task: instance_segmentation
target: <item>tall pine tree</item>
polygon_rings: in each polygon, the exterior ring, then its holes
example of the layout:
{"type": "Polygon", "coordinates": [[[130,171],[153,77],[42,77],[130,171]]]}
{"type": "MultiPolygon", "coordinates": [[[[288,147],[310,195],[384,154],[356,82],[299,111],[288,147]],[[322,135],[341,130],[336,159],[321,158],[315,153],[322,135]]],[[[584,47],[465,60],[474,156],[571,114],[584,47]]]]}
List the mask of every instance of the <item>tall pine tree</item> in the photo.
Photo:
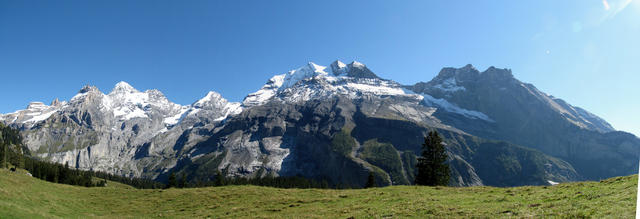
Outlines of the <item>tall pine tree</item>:
{"type": "Polygon", "coordinates": [[[182,173],[181,178],[178,185],[179,188],[186,188],[187,186],[187,180],[185,174],[183,174],[182,173]]]}
{"type": "MultiPolygon", "coordinates": [[[[1,160],[2,158],[2,162],[0,163],[2,166],[0,168],[7,168],[7,163],[6,165],[7,159],[7,147],[4,142],[4,138],[0,137],[0,144],[2,151],[2,157],[0,157],[1,160]]],[[[3,130],[0,130],[0,134],[3,134],[2,131],[3,130]]]]}
{"type": "Polygon", "coordinates": [[[167,188],[177,187],[176,176],[174,172],[171,172],[169,176],[168,181],[167,188]]]}
{"type": "Polygon", "coordinates": [[[216,169],[215,182],[214,186],[223,186],[224,184],[224,179],[225,181],[224,177],[220,171],[221,170],[216,169]]]}
{"type": "Polygon", "coordinates": [[[418,162],[416,166],[417,172],[415,179],[415,184],[419,185],[436,186],[445,186],[449,184],[450,172],[449,165],[445,163],[447,159],[446,149],[442,143],[442,139],[436,131],[430,131],[425,139],[422,150],[422,155],[418,158],[418,162]]]}
{"type": "Polygon", "coordinates": [[[366,184],[365,183],[365,188],[371,188],[376,186],[375,179],[375,175],[374,177],[373,172],[370,171],[368,176],[366,184]]]}
{"type": "Polygon", "coordinates": [[[7,138],[7,133],[4,128],[4,126],[1,122],[0,124],[0,143],[2,156],[0,158],[2,160],[0,163],[2,165],[0,168],[7,168],[6,161],[7,163],[7,147],[5,142],[7,138]]]}

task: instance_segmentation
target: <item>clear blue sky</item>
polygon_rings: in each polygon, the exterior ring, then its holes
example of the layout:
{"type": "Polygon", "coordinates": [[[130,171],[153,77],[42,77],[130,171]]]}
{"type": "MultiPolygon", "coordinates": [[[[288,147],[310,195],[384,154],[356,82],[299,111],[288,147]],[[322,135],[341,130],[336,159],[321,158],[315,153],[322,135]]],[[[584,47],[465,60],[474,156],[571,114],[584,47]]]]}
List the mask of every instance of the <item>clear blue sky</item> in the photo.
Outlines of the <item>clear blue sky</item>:
{"type": "Polygon", "coordinates": [[[430,80],[444,66],[460,67],[470,62],[482,71],[490,66],[510,68],[518,79],[535,85],[542,90],[603,117],[618,129],[640,134],[640,0],[509,1],[225,1],[42,1],[0,0],[0,114],[25,108],[29,101],[49,102],[57,97],[68,101],[84,84],[93,84],[106,93],[119,81],[126,81],[140,90],[158,88],[172,101],[189,105],[213,89],[232,101],[240,101],[247,94],[260,88],[268,78],[313,61],[319,64],[327,64],[337,59],[348,61],[357,60],[366,64],[379,75],[406,84],[430,80]]]}

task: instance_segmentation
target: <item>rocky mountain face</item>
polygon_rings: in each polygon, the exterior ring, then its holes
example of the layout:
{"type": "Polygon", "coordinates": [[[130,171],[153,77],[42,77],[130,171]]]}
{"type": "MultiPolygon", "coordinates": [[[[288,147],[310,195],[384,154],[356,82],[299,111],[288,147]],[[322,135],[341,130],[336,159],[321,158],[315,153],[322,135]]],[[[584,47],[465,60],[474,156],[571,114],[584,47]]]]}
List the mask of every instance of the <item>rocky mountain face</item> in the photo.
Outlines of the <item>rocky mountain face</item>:
{"type": "Polygon", "coordinates": [[[74,165],[78,168],[106,171],[123,175],[148,177],[163,181],[171,171],[187,175],[190,180],[199,181],[213,180],[216,170],[235,177],[301,176],[354,186],[363,186],[369,172],[373,172],[380,185],[410,184],[413,180],[415,163],[425,135],[429,130],[437,130],[445,138],[452,174],[451,185],[467,186],[478,185],[510,186],[521,185],[540,185],[559,182],[637,173],[639,140],[634,135],[616,131],[602,119],[514,79],[509,70],[491,68],[482,73],[469,66],[458,69],[446,68],[430,82],[408,86],[380,78],[363,64],[356,62],[348,64],[337,61],[326,67],[312,63],[272,78],[259,90],[249,95],[240,103],[229,102],[213,91],[189,106],[182,106],[169,101],[157,90],[140,92],[124,82],[118,83],[111,93],[104,94],[94,87],[86,86],[68,102],[57,101],[49,106],[33,102],[27,109],[0,116],[0,121],[21,129],[31,153],[44,159],[74,165]]]}
{"type": "Polygon", "coordinates": [[[573,106],[558,98],[545,94],[532,85],[521,82],[513,77],[511,70],[491,67],[484,72],[480,72],[471,66],[471,64],[459,69],[445,67],[436,78],[426,83],[422,82],[406,88],[439,101],[445,101],[470,110],[481,112],[493,120],[492,122],[482,122],[464,117],[449,115],[443,111],[437,112],[436,116],[446,123],[479,137],[506,141],[536,149],[569,162],[586,179],[595,180],[637,172],[637,164],[640,142],[637,137],[627,133],[615,131],[606,121],[578,107],[573,106]]]}
{"type": "Polygon", "coordinates": [[[176,127],[200,122],[215,123],[230,114],[238,112],[239,104],[229,104],[216,93],[209,93],[206,97],[190,106],[182,106],[171,102],[158,90],[139,91],[124,82],[119,82],[110,93],[106,95],[93,86],[85,86],[68,102],[56,102],[49,106],[37,102],[31,103],[27,109],[1,116],[0,120],[21,129],[24,136],[25,142],[32,154],[51,161],[61,163],[66,163],[77,168],[105,171],[123,175],[142,176],[143,169],[139,168],[134,158],[140,146],[145,144],[158,135],[176,127]]]}

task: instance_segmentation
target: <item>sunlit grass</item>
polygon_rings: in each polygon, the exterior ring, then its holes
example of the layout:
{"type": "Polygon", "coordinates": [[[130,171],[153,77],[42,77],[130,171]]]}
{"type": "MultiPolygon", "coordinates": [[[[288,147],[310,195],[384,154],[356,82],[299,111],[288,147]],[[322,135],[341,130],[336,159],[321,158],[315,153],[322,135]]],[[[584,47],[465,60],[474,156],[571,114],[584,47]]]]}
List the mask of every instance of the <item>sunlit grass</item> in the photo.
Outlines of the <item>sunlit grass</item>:
{"type": "Polygon", "coordinates": [[[541,217],[548,216],[633,218],[635,213],[637,182],[637,175],[613,178],[599,182],[581,182],[560,184],[556,186],[533,186],[506,188],[482,187],[439,187],[395,186],[382,188],[347,190],[293,189],[283,189],[253,186],[232,186],[188,189],[140,190],[109,182],[105,188],[89,188],[50,183],[26,176],[24,172],[14,173],[0,169],[0,218],[25,218],[114,217],[189,217],[272,218],[276,217],[311,218],[416,217],[459,217],[463,218],[476,217],[541,217]]]}

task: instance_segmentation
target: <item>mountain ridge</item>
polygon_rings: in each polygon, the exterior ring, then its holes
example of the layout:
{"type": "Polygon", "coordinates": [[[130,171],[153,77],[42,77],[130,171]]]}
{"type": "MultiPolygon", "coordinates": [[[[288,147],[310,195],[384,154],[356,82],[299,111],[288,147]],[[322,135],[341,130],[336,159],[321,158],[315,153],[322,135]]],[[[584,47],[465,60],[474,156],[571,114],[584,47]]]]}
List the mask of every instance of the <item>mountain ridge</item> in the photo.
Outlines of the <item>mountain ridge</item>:
{"type": "Polygon", "coordinates": [[[269,175],[301,175],[314,178],[327,178],[336,183],[360,184],[359,178],[366,177],[367,171],[373,171],[378,179],[387,184],[409,184],[412,180],[412,164],[420,149],[420,136],[429,130],[436,129],[443,133],[448,144],[455,185],[511,185],[544,184],[548,181],[569,181],[628,173],[637,169],[637,156],[640,140],[633,135],[615,134],[612,127],[602,119],[580,108],[572,106],[514,78],[510,70],[491,67],[481,73],[470,64],[460,68],[443,68],[432,81],[406,85],[380,78],[363,64],[355,61],[348,65],[336,60],[327,67],[312,63],[270,78],[261,89],[246,96],[242,102],[229,102],[213,90],[188,106],[172,103],[158,90],[139,91],[125,82],[119,82],[108,95],[103,93],[95,86],[85,86],[70,101],[47,105],[35,103],[30,108],[0,116],[0,121],[21,129],[30,150],[39,157],[61,163],[70,162],[79,168],[92,168],[122,175],[142,176],[165,181],[168,173],[177,171],[188,175],[190,180],[210,180],[216,169],[229,176],[258,177],[269,175]],[[531,128],[513,131],[518,124],[527,124],[528,115],[541,118],[531,128]],[[486,171],[491,169],[510,170],[504,177],[506,183],[494,180],[495,174],[486,171]],[[606,161],[602,168],[589,168],[594,159],[606,161]],[[497,157],[508,157],[512,165],[503,161],[491,163],[497,157]],[[586,146],[562,143],[587,141],[586,146]],[[594,150],[602,152],[606,156],[588,155],[594,150]],[[563,137],[541,127],[567,135],[563,137]],[[392,127],[407,131],[398,134],[392,127]],[[543,140],[536,140],[534,136],[545,136],[543,140]],[[343,169],[337,174],[332,168],[343,169]],[[400,127],[415,127],[411,131],[400,127]],[[414,139],[409,142],[398,138],[414,139]],[[547,118],[557,118],[549,123],[547,118]],[[615,166],[620,170],[610,171],[615,166]]]}

